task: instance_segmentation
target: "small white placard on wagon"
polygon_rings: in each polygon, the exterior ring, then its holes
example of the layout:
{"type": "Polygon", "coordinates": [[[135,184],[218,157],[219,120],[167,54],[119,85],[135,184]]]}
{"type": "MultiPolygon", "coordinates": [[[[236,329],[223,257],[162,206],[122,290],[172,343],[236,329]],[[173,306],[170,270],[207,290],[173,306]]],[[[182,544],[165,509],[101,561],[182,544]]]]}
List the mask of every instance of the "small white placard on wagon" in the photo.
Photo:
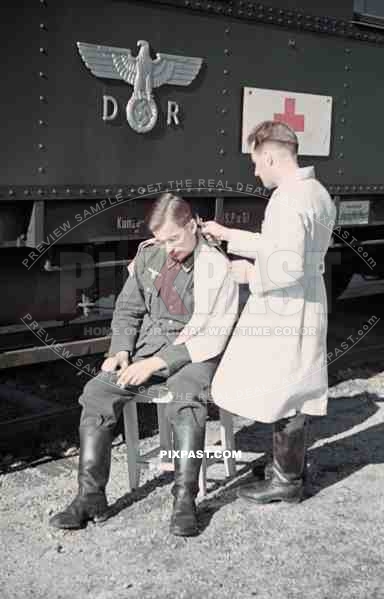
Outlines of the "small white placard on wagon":
{"type": "Polygon", "coordinates": [[[299,141],[299,155],[329,156],[330,150],[332,109],[332,97],[327,96],[278,90],[244,87],[243,104],[242,143],[242,153],[249,153],[249,148],[246,141],[249,134],[256,125],[265,120],[284,122],[296,131],[299,141]]]}

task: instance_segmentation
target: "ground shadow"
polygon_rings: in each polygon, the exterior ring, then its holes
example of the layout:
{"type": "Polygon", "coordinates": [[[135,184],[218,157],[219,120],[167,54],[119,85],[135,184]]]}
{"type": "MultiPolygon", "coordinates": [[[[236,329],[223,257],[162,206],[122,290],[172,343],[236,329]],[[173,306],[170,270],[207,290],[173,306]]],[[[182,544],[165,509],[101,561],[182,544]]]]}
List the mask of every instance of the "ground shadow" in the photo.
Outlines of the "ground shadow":
{"type": "MultiPolygon", "coordinates": [[[[311,497],[325,487],[331,485],[348,476],[360,468],[370,463],[384,462],[383,424],[339,440],[333,441],[320,447],[308,450],[308,468],[310,480],[306,497],[311,497]]],[[[221,489],[220,482],[213,489],[215,493],[199,502],[198,506],[199,522],[201,531],[208,527],[211,519],[218,510],[237,499],[237,487],[254,477],[251,471],[261,474],[271,451],[272,426],[255,422],[252,426],[243,427],[236,435],[236,449],[245,452],[255,452],[263,456],[238,468],[236,477],[221,489]]],[[[307,444],[309,448],[317,441],[329,438],[347,431],[362,423],[375,414],[379,407],[374,403],[381,400],[375,395],[363,394],[355,397],[335,399],[329,402],[328,417],[309,419],[307,434],[307,444]]],[[[131,492],[125,494],[109,507],[109,520],[136,502],[145,499],[157,488],[169,485],[173,480],[173,473],[164,473],[131,492]]]]}
{"type": "Polygon", "coordinates": [[[140,486],[132,491],[125,494],[108,507],[108,520],[114,517],[122,511],[136,502],[146,498],[157,488],[169,485],[173,480],[173,473],[169,472],[166,472],[140,486]]]}
{"type": "MultiPolygon", "coordinates": [[[[382,401],[377,395],[364,393],[355,397],[349,397],[331,400],[329,404],[327,417],[309,418],[307,429],[307,476],[305,498],[309,498],[328,486],[332,485],[370,463],[384,463],[384,445],[382,441],[384,432],[384,424],[375,426],[350,436],[324,444],[320,447],[310,449],[314,443],[343,433],[361,424],[376,413],[378,409],[376,402],[382,401]]],[[[254,479],[255,474],[262,479],[265,464],[272,456],[272,426],[260,423],[256,423],[241,429],[236,435],[236,449],[246,452],[264,453],[261,457],[239,470],[235,479],[228,484],[224,489],[213,497],[208,497],[199,504],[199,514],[201,530],[206,528],[217,511],[236,500],[238,487],[254,479]],[[247,472],[248,476],[241,476],[247,472]]]]}

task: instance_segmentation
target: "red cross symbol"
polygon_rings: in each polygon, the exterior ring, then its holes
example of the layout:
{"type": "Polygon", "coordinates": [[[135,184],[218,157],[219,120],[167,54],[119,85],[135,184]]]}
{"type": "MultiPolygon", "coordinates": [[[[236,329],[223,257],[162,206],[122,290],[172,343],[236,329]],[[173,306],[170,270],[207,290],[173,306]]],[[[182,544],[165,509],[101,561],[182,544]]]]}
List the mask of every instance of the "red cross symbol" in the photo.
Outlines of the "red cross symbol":
{"type": "Polygon", "coordinates": [[[295,131],[300,132],[304,132],[304,126],[305,118],[303,114],[295,114],[295,108],[296,100],[293,98],[285,98],[284,105],[285,113],[274,113],[274,121],[282,122],[291,127],[295,131]]]}

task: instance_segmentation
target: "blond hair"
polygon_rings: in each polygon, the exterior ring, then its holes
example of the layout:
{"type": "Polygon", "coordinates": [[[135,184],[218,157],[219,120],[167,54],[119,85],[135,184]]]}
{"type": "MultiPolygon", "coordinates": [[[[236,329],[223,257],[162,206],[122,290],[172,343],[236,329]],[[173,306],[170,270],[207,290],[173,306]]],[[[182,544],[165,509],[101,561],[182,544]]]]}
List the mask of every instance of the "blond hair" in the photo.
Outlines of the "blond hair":
{"type": "Polygon", "coordinates": [[[193,217],[190,204],[180,196],[170,193],[163,193],[156,201],[151,211],[148,222],[149,229],[153,232],[157,230],[168,220],[176,224],[181,227],[186,225],[193,217]]]}
{"type": "Polygon", "coordinates": [[[247,142],[253,151],[254,150],[267,142],[272,142],[285,145],[291,152],[291,153],[296,155],[298,151],[298,139],[296,134],[289,126],[284,123],[276,121],[263,121],[255,127],[247,137],[247,142]]]}

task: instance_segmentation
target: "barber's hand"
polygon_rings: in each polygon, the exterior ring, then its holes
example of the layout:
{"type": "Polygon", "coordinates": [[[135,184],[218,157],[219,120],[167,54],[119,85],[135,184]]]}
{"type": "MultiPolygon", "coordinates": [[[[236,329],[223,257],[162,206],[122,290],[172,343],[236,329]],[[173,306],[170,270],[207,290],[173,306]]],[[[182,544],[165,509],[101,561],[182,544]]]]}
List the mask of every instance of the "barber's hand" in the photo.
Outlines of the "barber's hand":
{"type": "Polygon", "coordinates": [[[205,235],[210,235],[219,240],[224,241],[229,240],[230,233],[230,229],[214,221],[208,221],[203,223],[202,224],[202,233],[205,235]]]}
{"type": "Polygon", "coordinates": [[[129,364],[129,356],[128,352],[124,351],[120,351],[113,356],[109,357],[103,362],[101,366],[101,370],[105,372],[113,372],[119,369],[123,370],[127,368],[129,364]]]}
{"type": "Polygon", "coordinates": [[[240,284],[244,284],[249,283],[253,273],[254,267],[246,260],[234,260],[236,261],[231,261],[230,266],[230,270],[233,277],[236,282],[240,284]]]}
{"type": "Polygon", "coordinates": [[[165,362],[160,358],[154,357],[150,357],[131,364],[121,372],[117,380],[117,385],[124,387],[127,385],[141,385],[146,381],[158,370],[166,366],[165,362]]]}

